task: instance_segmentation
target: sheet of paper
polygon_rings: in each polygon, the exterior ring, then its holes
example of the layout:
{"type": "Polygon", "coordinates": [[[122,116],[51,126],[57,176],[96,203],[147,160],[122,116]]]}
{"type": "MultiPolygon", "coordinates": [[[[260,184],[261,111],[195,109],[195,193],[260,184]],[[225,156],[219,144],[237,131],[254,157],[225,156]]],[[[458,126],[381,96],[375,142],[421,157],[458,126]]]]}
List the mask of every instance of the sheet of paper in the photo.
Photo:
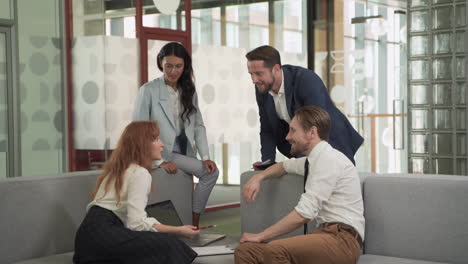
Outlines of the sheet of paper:
{"type": "Polygon", "coordinates": [[[234,252],[235,251],[227,246],[207,246],[205,247],[192,247],[192,248],[198,255],[199,256],[220,255],[223,254],[233,254],[234,252]]]}

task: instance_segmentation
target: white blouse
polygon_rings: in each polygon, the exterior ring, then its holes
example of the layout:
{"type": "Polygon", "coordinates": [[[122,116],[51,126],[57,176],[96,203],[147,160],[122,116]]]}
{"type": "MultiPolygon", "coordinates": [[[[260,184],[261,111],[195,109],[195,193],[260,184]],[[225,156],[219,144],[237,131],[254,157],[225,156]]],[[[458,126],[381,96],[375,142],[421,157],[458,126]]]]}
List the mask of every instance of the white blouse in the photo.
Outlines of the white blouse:
{"type": "Polygon", "coordinates": [[[87,207],[87,211],[94,205],[113,211],[114,214],[119,217],[126,227],[132,230],[139,231],[151,231],[158,232],[153,227],[154,224],[161,224],[155,218],[149,217],[148,218],[145,210],[148,200],[148,196],[151,190],[152,177],[148,170],[136,164],[131,164],[125,172],[123,183],[120,196],[120,204],[117,206],[117,197],[112,183],[107,194],[105,194],[104,187],[106,183],[106,179],[102,182],[94,199],[87,207]]]}

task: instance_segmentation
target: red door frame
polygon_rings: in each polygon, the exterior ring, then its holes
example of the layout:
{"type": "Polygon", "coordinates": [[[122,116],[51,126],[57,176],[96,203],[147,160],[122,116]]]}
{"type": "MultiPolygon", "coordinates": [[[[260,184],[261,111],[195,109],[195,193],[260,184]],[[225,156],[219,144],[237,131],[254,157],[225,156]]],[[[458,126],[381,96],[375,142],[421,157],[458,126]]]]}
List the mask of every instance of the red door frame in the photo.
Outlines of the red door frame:
{"type": "Polygon", "coordinates": [[[186,31],[159,28],[145,27],[142,22],[143,12],[143,0],[136,0],[136,35],[139,40],[140,56],[140,84],[142,85],[148,81],[148,40],[154,40],[177,41],[182,42],[190,54],[192,49],[191,32],[191,0],[185,0],[185,15],[186,31]]]}

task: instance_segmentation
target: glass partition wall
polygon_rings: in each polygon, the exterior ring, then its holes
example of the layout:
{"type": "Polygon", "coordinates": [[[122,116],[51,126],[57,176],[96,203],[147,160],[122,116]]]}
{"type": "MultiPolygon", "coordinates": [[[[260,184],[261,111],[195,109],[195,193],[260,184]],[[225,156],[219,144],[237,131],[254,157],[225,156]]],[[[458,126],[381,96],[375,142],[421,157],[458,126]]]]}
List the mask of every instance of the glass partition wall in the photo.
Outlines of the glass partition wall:
{"type": "Polygon", "coordinates": [[[64,84],[64,75],[62,26],[63,10],[62,1],[54,0],[35,1],[21,0],[2,0],[0,4],[0,171],[0,177],[28,176],[61,173],[66,169],[66,154],[64,140],[64,119],[65,115],[63,97],[66,90],[64,84]]]}
{"type": "MultiPolygon", "coordinates": [[[[249,170],[252,163],[260,159],[258,109],[256,105],[254,88],[247,71],[245,55],[250,49],[267,44],[275,46],[282,54],[283,63],[307,66],[306,25],[306,0],[270,1],[205,1],[191,0],[191,46],[199,104],[207,130],[211,154],[221,171],[219,183],[238,184],[241,172],[249,170]]],[[[136,8],[132,1],[73,1],[74,23],[73,71],[74,93],[74,140],[77,151],[77,169],[82,170],[99,168],[115,145],[115,141],[123,128],[130,121],[135,96],[140,84],[140,69],[135,16],[136,8]]],[[[174,12],[164,12],[163,1],[143,1],[143,26],[159,28],[165,33],[171,30],[186,31],[184,1],[175,1],[174,12]]],[[[156,54],[169,39],[148,39],[147,46],[148,53],[146,66],[149,81],[163,74],[156,68],[156,54]]]]}
{"type": "Polygon", "coordinates": [[[205,121],[212,156],[222,171],[221,183],[238,184],[240,173],[250,169],[251,163],[260,159],[258,110],[254,97],[254,87],[247,72],[245,53],[259,45],[269,44],[279,49],[284,63],[310,67],[322,77],[335,103],[348,117],[354,126],[366,139],[356,156],[359,171],[466,174],[467,158],[466,121],[467,45],[466,0],[423,1],[419,0],[341,0],[317,1],[295,0],[191,0],[138,0],[132,1],[110,0],[16,0],[2,0],[0,4],[0,177],[60,173],[70,169],[85,170],[100,168],[111,152],[124,126],[130,121],[137,89],[145,78],[152,79],[161,75],[155,64],[155,56],[162,44],[168,41],[182,41],[192,53],[200,105],[205,121]],[[138,31],[139,28],[157,28],[161,34],[150,31],[138,31]],[[73,38],[64,42],[65,26],[73,38]],[[65,63],[64,54],[71,50],[71,60],[65,63]],[[69,80],[65,78],[64,69],[70,69],[69,80]],[[65,22],[72,18],[72,32],[65,22]],[[142,47],[148,52],[144,59],[141,55],[142,47]],[[67,19],[63,16],[70,11],[74,12],[67,19]],[[185,39],[173,32],[187,34],[185,39]]]}
{"type": "Polygon", "coordinates": [[[394,0],[393,5],[372,1],[319,1],[315,7],[316,11],[314,25],[314,69],[321,76],[329,90],[332,99],[339,109],[345,113],[358,132],[364,137],[365,141],[356,154],[356,165],[359,171],[367,171],[383,173],[388,172],[407,172],[406,105],[406,20],[406,5],[394,0]]]}
{"type": "Polygon", "coordinates": [[[409,100],[408,104],[410,117],[409,122],[409,168],[411,172],[418,173],[450,174],[467,175],[467,154],[466,125],[467,121],[466,110],[466,78],[467,74],[466,61],[466,1],[457,1],[450,0],[446,1],[408,1],[409,18],[409,60],[408,85],[409,100]]]}

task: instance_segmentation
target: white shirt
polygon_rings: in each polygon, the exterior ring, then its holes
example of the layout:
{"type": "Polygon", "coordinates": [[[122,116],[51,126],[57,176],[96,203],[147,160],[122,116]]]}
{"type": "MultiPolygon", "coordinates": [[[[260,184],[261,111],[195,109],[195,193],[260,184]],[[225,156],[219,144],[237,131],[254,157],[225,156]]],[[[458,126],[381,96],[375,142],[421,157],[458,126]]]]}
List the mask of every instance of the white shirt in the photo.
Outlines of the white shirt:
{"type": "Polygon", "coordinates": [[[282,71],[281,71],[283,78],[282,76],[282,81],[278,94],[276,94],[272,91],[271,90],[269,91],[270,95],[272,95],[274,101],[275,107],[276,112],[279,118],[285,121],[289,124],[291,121],[291,119],[288,112],[286,102],[286,96],[284,90],[284,75],[282,71]]]}
{"type": "Polygon", "coordinates": [[[147,169],[135,164],[131,164],[125,172],[120,198],[120,204],[117,206],[117,197],[112,183],[107,194],[104,195],[105,179],[101,184],[94,200],[87,206],[87,210],[96,205],[112,211],[124,224],[129,229],[137,231],[151,231],[158,232],[153,227],[154,224],[161,224],[155,218],[149,217],[148,218],[145,210],[148,200],[148,196],[151,190],[151,186],[152,178],[147,169]]]}
{"type": "MultiPolygon", "coordinates": [[[[363,214],[363,203],[359,177],[356,168],[346,156],[334,148],[325,141],[322,141],[314,147],[307,157],[309,161],[309,173],[305,188],[306,192],[302,194],[300,199],[295,209],[303,217],[309,219],[316,219],[318,224],[329,222],[341,222],[353,226],[360,235],[363,240],[364,237],[365,220],[363,214]]],[[[304,168],[306,157],[287,160],[283,163],[286,172],[304,175],[304,168]]]]}
{"type": "Polygon", "coordinates": [[[182,126],[183,128],[182,119],[180,118],[181,108],[180,97],[180,93],[179,89],[175,90],[170,85],[166,85],[168,90],[170,105],[172,105],[173,116],[175,125],[176,135],[179,136],[181,132],[182,126]]]}

